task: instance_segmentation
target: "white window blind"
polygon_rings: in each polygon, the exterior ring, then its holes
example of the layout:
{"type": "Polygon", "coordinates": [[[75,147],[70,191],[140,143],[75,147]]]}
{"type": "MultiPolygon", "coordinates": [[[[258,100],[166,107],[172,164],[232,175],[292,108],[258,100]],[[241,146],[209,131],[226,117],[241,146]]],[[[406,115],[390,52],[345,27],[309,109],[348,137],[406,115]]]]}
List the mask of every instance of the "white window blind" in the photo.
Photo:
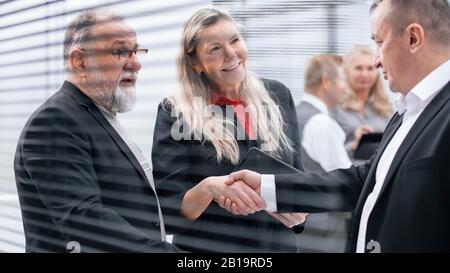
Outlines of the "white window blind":
{"type": "Polygon", "coordinates": [[[150,156],[154,123],[158,103],[173,90],[176,83],[175,66],[182,24],[199,8],[214,5],[227,9],[238,22],[245,26],[243,34],[249,49],[250,68],[260,76],[279,80],[289,87],[296,102],[300,100],[303,90],[304,65],[307,59],[317,53],[332,53],[343,54],[354,44],[373,44],[370,39],[369,6],[366,0],[319,1],[291,0],[234,0],[226,1],[212,0],[98,0],[94,1],[74,0],[30,0],[0,1],[0,252],[24,252],[23,231],[14,178],[13,161],[16,146],[20,132],[31,113],[60,87],[65,77],[63,66],[63,48],[62,43],[66,24],[83,10],[96,7],[104,7],[124,15],[130,25],[136,29],[139,42],[144,47],[149,48],[149,53],[142,62],[142,66],[137,85],[138,102],[134,110],[119,118],[146,155],[150,156]]]}
{"type": "Polygon", "coordinates": [[[145,0],[109,0],[85,1],[77,0],[55,1],[23,0],[19,1],[0,1],[0,252],[24,252],[23,230],[14,178],[13,161],[18,138],[23,127],[32,112],[50,96],[58,90],[64,81],[65,75],[63,67],[63,45],[64,31],[67,23],[82,11],[89,8],[102,7],[115,11],[124,16],[129,24],[137,31],[139,44],[149,49],[149,53],[142,62],[142,66],[137,85],[138,102],[132,112],[123,115],[119,118],[146,155],[150,155],[154,122],[158,103],[172,90],[175,83],[175,61],[177,56],[182,25],[199,8],[212,5],[210,1],[202,0],[145,0]]]}

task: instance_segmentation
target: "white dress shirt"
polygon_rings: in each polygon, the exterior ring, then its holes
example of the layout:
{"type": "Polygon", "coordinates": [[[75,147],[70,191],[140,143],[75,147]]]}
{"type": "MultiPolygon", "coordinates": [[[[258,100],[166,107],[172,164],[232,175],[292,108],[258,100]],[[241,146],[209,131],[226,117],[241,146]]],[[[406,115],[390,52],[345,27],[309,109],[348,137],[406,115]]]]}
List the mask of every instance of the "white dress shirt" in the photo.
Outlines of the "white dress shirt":
{"type": "MultiPolygon", "coordinates": [[[[448,60],[428,75],[420,82],[405,96],[401,95],[396,102],[397,111],[401,114],[404,114],[402,124],[388,144],[377,165],[375,186],[372,192],[368,197],[364,205],[359,226],[359,231],[357,241],[357,252],[362,254],[365,250],[365,245],[368,220],[377,199],[379,195],[385,179],[396,153],[410,130],[425,108],[450,80],[450,60],[448,60]]],[[[275,181],[274,175],[262,175],[261,180],[261,196],[267,205],[267,210],[272,211],[277,211],[275,181]]]]}
{"type": "Polygon", "coordinates": [[[345,144],[346,136],[344,131],[335,120],[330,117],[326,104],[318,98],[311,94],[305,93],[303,97],[303,101],[309,103],[321,112],[311,117],[305,125],[303,132],[301,144],[311,159],[317,162],[326,172],[340,168],[349,168],[352,164],[345,148],[345,144]]]}

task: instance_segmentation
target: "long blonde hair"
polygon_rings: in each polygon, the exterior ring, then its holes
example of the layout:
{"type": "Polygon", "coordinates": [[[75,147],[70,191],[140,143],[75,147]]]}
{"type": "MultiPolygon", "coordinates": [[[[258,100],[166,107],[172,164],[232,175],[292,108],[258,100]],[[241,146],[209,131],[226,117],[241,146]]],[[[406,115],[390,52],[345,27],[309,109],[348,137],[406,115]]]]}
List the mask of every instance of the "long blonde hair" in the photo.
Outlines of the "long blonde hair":
{"type": "MultiPolygon", "coordinates": [[[[392,108],[387,95],[385,91],[381,80],[381,76],[379,74],[374,84],[369,92],[368,103],[374,110],[378,115],[385,117],[390,117],[392,113],[392,108]]],[[[343,62],[344,68],[349,66],[352,58],[359,55],[366,55],[374,57],[374,52],[369,46],[365,45],[354,45],[349,51],[345,57],[343,62]]],[[[344,96],[342,107],[346,110],[357,111],[361,108],[361,103],[358,98],[351,86],[348,83],[348,92],[344,96]]]]}
{"type": "MultiPolygon", "coordinates": [[[[225,11],[214,8],[206,8],[198,11],[188,20],[184,27],[177,64],[177,77],[179,86],[175,94],[167,99],[178,117],[182,117],[187,124],[191,133],[203,135],[205,141],[210,141],[215,149],[218,162],[225,158],[237,165],[240,159],[238,145],[230,126],[234,131],[235,127],[234,122],[213,116],[204,117],[203,113],[195,111],[194,98],[201,97],[202,109],[207,109],[210,102],[212,89],[205,75],[196,73],[191,64],[196,52],[199,32],[221,20],[227,20],[234,23],[232,17],[225,11]],[[201,131],[207,125],[223,132],[223,137],[213,131],[201,131]]],[[[279,108],[270,96],[263,83],[253,75],[247,72],[241,85],[240,96],[249,111],[250,120],[257,135],[261,136],[263,144],[261,148],[274,156],[279,157],[282,150],[293,151],[292,144],[284,131],[285,123],[279,108]]]]}

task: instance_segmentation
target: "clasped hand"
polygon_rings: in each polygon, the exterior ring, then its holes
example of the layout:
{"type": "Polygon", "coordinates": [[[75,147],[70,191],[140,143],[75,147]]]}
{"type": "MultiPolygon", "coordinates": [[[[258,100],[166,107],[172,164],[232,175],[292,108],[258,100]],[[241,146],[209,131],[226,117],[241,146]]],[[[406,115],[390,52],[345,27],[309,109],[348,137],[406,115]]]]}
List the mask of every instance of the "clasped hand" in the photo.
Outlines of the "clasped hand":
{"type": "MultiPolygon", "coordinates": [[[[244,170],[232,173],[229,176],[217,177],[219,179],[213,183],[210,191],[214,200],[223,208],[236,215],[248,215],[266,209],[266,205],[260,194],[261,175],[252,171],[244,170]]],[[[266,212],[289,228],[302,223],[306,220],[307,213],[279,213],[266,211],[266,212]]]]}

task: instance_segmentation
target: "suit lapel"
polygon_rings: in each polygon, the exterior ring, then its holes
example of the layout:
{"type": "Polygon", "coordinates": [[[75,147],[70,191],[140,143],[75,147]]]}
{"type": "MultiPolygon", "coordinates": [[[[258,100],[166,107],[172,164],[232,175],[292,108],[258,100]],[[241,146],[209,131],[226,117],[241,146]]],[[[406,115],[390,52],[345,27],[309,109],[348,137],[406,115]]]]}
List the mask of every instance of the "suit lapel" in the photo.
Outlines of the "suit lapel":
{"type": "Polygon", "coordinates": [[[363,207],[366,201],[368,196],[373,190],[375,183],[375,174],[377,166],[382,154],[386,148],[391,139],[400,126],[402,122],[402,116],[396,113],[391,120],[387,126],[383,136],[382,140],[378,149],[372,161],[371,166],[362,190],[360,195],[355,209],[354,216],[352,222],[351,234],[348,246],[347,251],[351,252],[355,252],[356,248],[356,240],[358,235],[359,225],[363,207]]]}
{"type": "Polygon", "coordinates": [[[397,112],[393,117],[385,130],[384,135],[377,152],[372,162],[365,182],[355,210],[355,218],[355,222],[359,223],[359,219],[361,215],[362,209],[366,200],[368,195],[372,192],[375,184],[375,175],[378,163],[382,155],[388,144],[400,126],[402,122],[402,117],[397,112]]]}
{"type": "Polygon", "coordinates": [[[145,181],[149,184],[148,179],[142,167],[136,158],[131,150],[122,138],[107,120],[100,111],[95,105],[90,98],[83,93],[74,85],[66,81],[63,86],[62,91],[75,99],[81,105],[85,107],[88,111],[100,124],[111,137],[116,144],[120,150],[127,158],[145,181]]]}
{"type": "Polygon", "coordinates": [[[407,153],[418,137],[425,129],[430,122],[438,113],[447,102],[450,98],[450,81],[444,88],[430,103],[425,109],[419,117],[409,132],[400,146],[394,158],[386,176],[385,181],[383,185],[377,200],[378,201],[387,187],[391,182],[399,167],[407,153]]]}
{"type": "Polygon", "coordinates": [[[141,165],[138,161],[133,153],[123,139],[106,119],[97,107],[95,106],[87,109],[97,120],[108,133],[112,138],[116,144],[125,155],[144,180],[149,183],[148,179],[141,165]]]}

